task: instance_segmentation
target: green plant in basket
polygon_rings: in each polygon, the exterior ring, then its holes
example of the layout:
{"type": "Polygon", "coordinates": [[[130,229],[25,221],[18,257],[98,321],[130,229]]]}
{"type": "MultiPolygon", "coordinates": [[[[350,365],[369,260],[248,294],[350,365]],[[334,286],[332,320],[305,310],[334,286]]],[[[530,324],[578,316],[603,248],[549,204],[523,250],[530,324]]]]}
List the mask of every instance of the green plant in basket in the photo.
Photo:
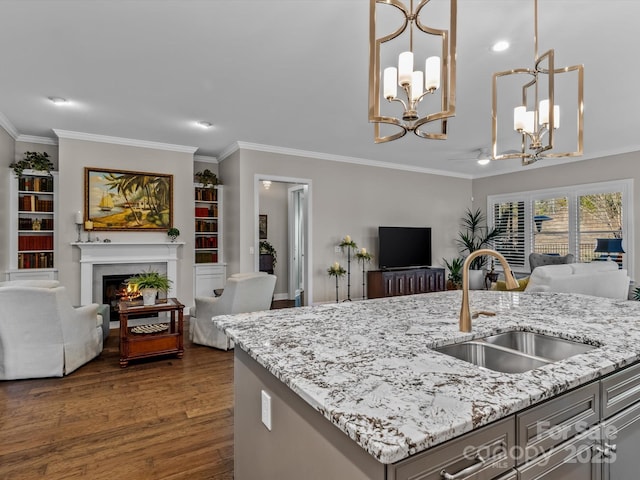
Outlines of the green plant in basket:
{"type": "Polygon", "coordinates": [[[24,170],[32,170],[45,172],[49,174],[53,168],[53,164],[49,159],[49,155],[45,152],[25,152],[23,159],[10,164],[9,167],[12,168],[16,176],[20,177],[24,170]]]}
{"type": "Polygon", "coordinates": [[[156,289],[164,292],[168,291],[172,282],[166,275],[153,270],[148,270],[135,275],[127,279],[126,282],[130,285],[135,285],[139,291],[146,288],[156,289]]]}
{"type": "Polygon", "coordinates": [[[180,234],[180,232],[178,228],[172,227],[167,231],[167,235],[168,235],[172,242],[176,242],[175,241],[180,234]]]}

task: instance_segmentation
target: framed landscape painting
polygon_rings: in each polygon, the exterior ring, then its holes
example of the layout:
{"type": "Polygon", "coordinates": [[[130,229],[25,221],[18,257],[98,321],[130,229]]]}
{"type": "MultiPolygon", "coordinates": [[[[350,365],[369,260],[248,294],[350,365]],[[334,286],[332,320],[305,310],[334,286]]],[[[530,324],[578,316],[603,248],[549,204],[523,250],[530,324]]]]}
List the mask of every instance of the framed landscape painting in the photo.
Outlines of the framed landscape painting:
{"type": "Polygon", "coordinates": [[[167,230],[173,225],[173,175],[130,171],[102,169],[90,167],[85,167],[85,220],[92,220],[94,230],[167,230]]]}

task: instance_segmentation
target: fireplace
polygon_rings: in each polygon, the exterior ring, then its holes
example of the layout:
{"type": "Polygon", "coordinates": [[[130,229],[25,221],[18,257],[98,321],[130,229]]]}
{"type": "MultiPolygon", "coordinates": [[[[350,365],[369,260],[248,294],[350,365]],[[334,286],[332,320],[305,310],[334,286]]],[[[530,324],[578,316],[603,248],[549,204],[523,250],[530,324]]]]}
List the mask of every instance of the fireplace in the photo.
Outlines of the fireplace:
{"type": "MultiPolygon", "coordinates": [[[[137,298],[141,296],[136,292],[128,292],[126,280],[132,276],[128,274],[126,275],[118,274],[116,275],[102,275],[102,303],[110,306],[111,318],[113,319],[118,318],[118,304],[120,300],[133,300],[132,295],[137,298]]],[[[157,311],[156,313],[146,314],[130,314],[129,319],[140,318],[158,317],[157,311]]]]}
{"type": "Polygon", "coordinates": [[[172,282],[167,297],[178,297],[178,274],[178,249],[184,244],[180,242],[147,242],[143,243],[125,242],[81,242],[72,244],[80,250],[80,299],[82,305],[93,303],[97,303],[103,299],[101,295],[102,282],[97,280],[103,275],[118,274],[126,274],[130,276],[143,270],[152,268],[166,274],[172,282]]]}

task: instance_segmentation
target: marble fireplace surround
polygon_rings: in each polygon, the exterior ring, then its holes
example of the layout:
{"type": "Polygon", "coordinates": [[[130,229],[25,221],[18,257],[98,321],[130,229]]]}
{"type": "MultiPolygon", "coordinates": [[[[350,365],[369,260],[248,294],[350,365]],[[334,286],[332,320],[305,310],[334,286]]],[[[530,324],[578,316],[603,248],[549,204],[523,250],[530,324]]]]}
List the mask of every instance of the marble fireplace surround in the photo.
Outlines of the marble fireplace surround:
{"type": "Polygon", "coordinates": [[[116,274],[132,274],[151,268],[166,274],[171,281],[170,289],[166,295],[170,297],[176,297],[178,257],[178,249],[185,242],[113,242],[109,243],[99,242],[78,242],[72,244],[79,249],[81,269],[80,277],[81,291],[80,299],[82,305],[93,303],[102,303],[102,298],[96,298],[102,296],[102,276],[116,274]]]}

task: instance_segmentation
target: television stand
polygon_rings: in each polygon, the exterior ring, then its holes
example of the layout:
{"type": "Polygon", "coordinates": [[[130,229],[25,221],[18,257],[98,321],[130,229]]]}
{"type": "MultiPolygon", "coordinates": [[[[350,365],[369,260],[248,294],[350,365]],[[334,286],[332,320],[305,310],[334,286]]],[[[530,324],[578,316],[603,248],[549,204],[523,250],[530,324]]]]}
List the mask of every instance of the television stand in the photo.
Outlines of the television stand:
{"type": "Polygon", "coordinates": [[[404,269],[382,270],[371,270],[367,272],[367,299],[435,292],[445,290],[445,272],[444,268],[433,268],[429,267],[413,268],[409,267],[404,269]]]}

